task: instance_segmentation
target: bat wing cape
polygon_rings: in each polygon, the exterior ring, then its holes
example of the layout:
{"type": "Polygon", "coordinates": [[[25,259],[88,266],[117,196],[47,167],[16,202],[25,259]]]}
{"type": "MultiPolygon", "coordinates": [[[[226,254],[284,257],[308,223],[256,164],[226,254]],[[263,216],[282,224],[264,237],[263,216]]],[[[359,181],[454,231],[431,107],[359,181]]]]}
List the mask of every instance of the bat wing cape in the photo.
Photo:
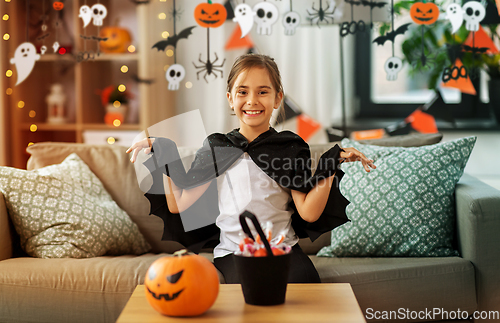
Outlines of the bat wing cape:
{"type": "Polygon", "coordinates": [[[294,212],[292,216],[292,227],[299,238],[309,237],[313,241],[322,234],[349,221],[344,210],[350,202],[339,192],[339,183],[344,174],[338,167],[341,148],[337,145],[326,152],[320,157],[314,177],[311,173],[311,157],[308,144],[297,135],[289,131],[278,132],[271,128],[249,143],[237,129],[227,134],[215,133],[206,138],[202,147],[197,152],[190,169],[186,172],[174,141],[164,138],[155,138],[152,156],[144,162],[153,179],[153,184],[145,195],[151,204],[150,213],[162,218],[164,225],[162,240],[171,240],[176,241],[197,254],[201,248],[215,246],[219,241],[220,232],[214,221],[219,214],[217,188],[217,177],[225,172],[244,152],[248,153],[252,160],[265,173],[283,187],[307,193],[322,179],[336,174],[325,209],[319,219],[312,223],[305,222],[298,213],[292,200],[290,204],[294,212]],[[209,188],[191,207],[179,214],[174,214],[169,211],[163,188],[163,174],[168,175],[179,188],[187,189],[211,182],[209,188]],[[192,226],[188,220],[195,217],[196,225],[192,226]]]}

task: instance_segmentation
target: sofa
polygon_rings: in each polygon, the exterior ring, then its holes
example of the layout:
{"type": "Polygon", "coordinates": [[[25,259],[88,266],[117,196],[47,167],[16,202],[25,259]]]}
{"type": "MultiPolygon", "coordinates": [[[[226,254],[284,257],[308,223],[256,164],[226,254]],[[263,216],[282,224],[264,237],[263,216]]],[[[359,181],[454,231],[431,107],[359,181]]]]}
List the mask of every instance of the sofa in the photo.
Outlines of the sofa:
{"type": "MultiPolygon", "coordinates": [[[[45,142],[32,145],[27,150],[30,156],[26,169],[31,170],[59,163],[72,153],[76,153],[98,177],[118,205],[129,215],[151,246],[151,252],[140,255],[105,256],[82,259],[43,259],[30,257],[21,250],[18,236],[10,220],[4,198],[0,195],[0,322],[115,322],[136,286],[143,283],[146,272],[152,262],[181,248],[181,244],[161,240],[163,224],[161,218],[149,215],[149,204],[138,185],[134,167],[130,162],[125,147],[113,145],[95,145],[45,142]]],[[[402,321],[385,319],[382,314],[399,311],[422,312],[438,309],[442,311],[500,311],[500,210],[500,192],[465,173],[456,186],[455,194],[456,212],[456,246],[461,256],[449,257],[355,257],[337,258],[319,257],[315,255],[322,247],[330,244],[330,233],[324,234],[313,243],[303,238],[299,243],[304,251],[308,254],[316,267],[323,283],[349,282],[368,321],[402,321]]],[[[310,151],[317,154],[326,150],[331,145],[314,145],[310,151]]],[[[205,249],[199,254],[210,260],[214,257],[209,249],[205,249]]],[[[415,317],[411,321],[429,321],[429,316],[415,317]]],[[[188,155],[193,152],[186,148],[181,154],[188,155]]],[[[452,322],[472,322],[468,319],[452,322]]],[[[220,281],[224,283],[223,277],[219,273],[220,281]]]]}

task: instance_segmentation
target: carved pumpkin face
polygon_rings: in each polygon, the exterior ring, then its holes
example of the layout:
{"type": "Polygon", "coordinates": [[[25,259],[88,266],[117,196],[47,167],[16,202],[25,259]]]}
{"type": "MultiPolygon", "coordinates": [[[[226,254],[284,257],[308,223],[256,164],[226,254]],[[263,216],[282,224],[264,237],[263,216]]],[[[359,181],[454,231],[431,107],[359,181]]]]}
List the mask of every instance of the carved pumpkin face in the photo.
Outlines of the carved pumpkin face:
{"type": "Polygon", "coordinates": [[[413,21],[418,24],[428,25],[432,24],[436,22],[439,16],[439,9],[437,5],[433,3],[428,2],[428,3],[417,2],[412,5],[410,9],[410,14],[413,21]]]}
{"type": "Polygon", "coordinates": [[[59,1],[55,1],[53,4],[53,8],[58,11],[63,9],[64,7],[64,3],[59,1]]]}
{"type": "MultiPolygon", "coordinates": [[[[217,297],[219,289],[219,280],[217,272],[213,264],[204,257],[192,254],[188,255],[182,255],[178,252],[173,256],[158,258],[149,268],[145,280],[145,291],[147,300],[154,309],[164,315],[173,316],[195,316],[200,315],[207,311],[213,304],[217,297]]],[[[186,252],[184,249],[180,252],[186,252]]]]}
{"type": "Polygon", "coordinates": [[[107,38],[107,41],[99,41],[101,52],[108,53],[122,53],[126,52],[128,47],[131,43],[132,39],[130,34],[125,28],[115,27],[111,26],[102,28],[98,36],[102,38],[107,38]]]}
{"type": "Polygon", "coordinates": [[[209,28],[215,28],[221,26],[225,21],[227,16],[227,12],[225,8],[222,4],[214,3],[215,4],[209,3],[201,3],[195,8],[194,15],[195,19],[198,24],[202,27],[209,28]]]}

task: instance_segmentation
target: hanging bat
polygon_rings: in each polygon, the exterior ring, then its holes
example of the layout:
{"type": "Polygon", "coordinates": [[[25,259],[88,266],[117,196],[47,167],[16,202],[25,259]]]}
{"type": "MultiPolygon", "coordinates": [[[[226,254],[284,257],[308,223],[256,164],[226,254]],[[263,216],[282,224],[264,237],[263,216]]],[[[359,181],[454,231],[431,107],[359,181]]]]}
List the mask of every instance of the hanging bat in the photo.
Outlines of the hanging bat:
{"type": "Polygon", "coordinates": [[[137,5],[144,4],[149,4],[150,0],[130,0],[137,5]]]}
{"type": "Polygon", "coordinates": [[[137,76],[139,75],[132,75],[131,78],[137,83],[142,83],[148,85],[150,85],[156,81],[153,79],[142,79],[137,76]]]}
{"type": "Polygon", "coordinates": [[[474,54],[479,53],[484,53],[490,49],[489,47],[471,47],[466,45],[462,45],[464,51],[471,52],[474,54]]]}
{"type": "Polygon", "coordinates": [[[349,0],[345,0],[345,2],[350,4],[352,5],[356,5],[358,6],[362,4],[361,1],[349,0]]]}
{"type": "Polygon", "coordinates": [[[156,48],[159,51],[165,51],[166,47],[170,45],[174,47],[176,47],[178,40],[183,39],[187,39],[189,35],[193,34],[192,33],[192,29],[196,27],[197,26],[194,26],[183,29],[179,34],[168,37],[166,40],[160,41],[155,44],[154,44],[152,48],[156,48]]]}
{"type": "Polygon", "coordinates": [[[368,6],[372,9],[376,7],[381,8],[383,7],[388,3],[384,2],[374,2],[365,0],[361,0],[361,4],[364,6],[368,6]]]}
{"type": "Polygon", "coordinates": [[[412,23],[408,23],[403,25],[402,25],[395,30],[387,33],[383,36],[380,36],[373,40],[373,43],[377,43],[379,45],[383,45],[386,41],[390,40],[390,41],[394,42],[395,37],[398,35],[402,35],[407,31],[409,26],[412,23]]]}
{"type": "Polygon", "coordinates": [[[41,36],[37,38],[37,41],[40,41],[44,39],[50,35],[50,33],[48,33],[46,34],[41,36]]]}

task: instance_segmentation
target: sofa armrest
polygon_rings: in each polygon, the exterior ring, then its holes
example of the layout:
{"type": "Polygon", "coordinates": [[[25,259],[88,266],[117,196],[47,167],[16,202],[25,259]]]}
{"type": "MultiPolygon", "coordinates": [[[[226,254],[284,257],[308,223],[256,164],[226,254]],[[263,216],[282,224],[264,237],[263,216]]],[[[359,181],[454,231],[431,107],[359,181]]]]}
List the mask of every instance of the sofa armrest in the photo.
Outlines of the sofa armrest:
{"type": "Polygon", "coordinates": [[[456,186],[457,236],[459,249],[463,258],[471,261],[475,268],[476,292],[479,311],[500,311],[500,305],[500,221],[500,191],[469,175],[464,175],[456,186]]]}
{"type": "Polygon", "coordinates": [[[2,193],[0,193],[0,260],[8,259],[12,257],[12,238],[10,230],[9,217],[7,212],[7,208],[5,202],[4,197],[2,193]]]}

